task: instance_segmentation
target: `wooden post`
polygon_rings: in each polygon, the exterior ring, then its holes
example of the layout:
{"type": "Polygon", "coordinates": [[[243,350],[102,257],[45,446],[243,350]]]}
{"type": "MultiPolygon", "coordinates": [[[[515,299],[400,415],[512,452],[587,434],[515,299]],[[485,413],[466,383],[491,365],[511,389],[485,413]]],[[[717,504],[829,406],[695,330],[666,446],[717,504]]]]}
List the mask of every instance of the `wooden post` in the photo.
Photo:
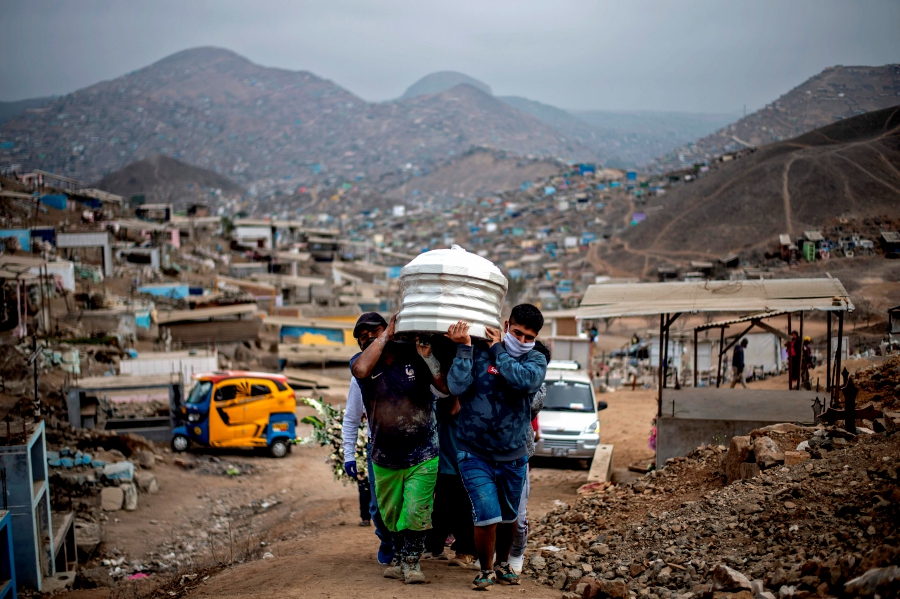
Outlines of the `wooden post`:
{"type": "Polygon", "coordinates": [[[791,331],[792,329],[791,314],[789,311],[787,314],[787,331],[789,339],[788,343],[792,345],[788,345],[788,368],[789,390],[793,389],[792,388],[792,371],[791,352],[793,351],[793,347],[792,340],[790,340],[791,331]]]}
{"type": "Polygon", "coordinates": [[[802,374],[804,366],[803,362],[804,352],[803,348],[804,330],[804,312],[800,311],[799,335],[798,339],[800,344],[800,355],[798,356],[798,360],[800,367],[800,377],[797,382],[797,390],[801,389],[802,374]]]}
{"type": "Polygon", "coordinates": [[[722,376],[721,370],[722,368],[722,350],[724,346],[724,332],[726,327],[722,326],[720,329],[720,344],[718,350],[718,362],[717,366],[716,387],[719,388],[722,376]]]}
{"type": "Polygon", "coordinates": [[[831,383],[831,372],[832,356],[831,352],[832,340],[832,313],[829,309],[827,313],[827,336],[826,359],[826,391],[830,391],[832,386],[831,383]]]}
{"type": "MultiPolygon", "coordinates": [[[[663,382],[662,378],[663,374],[662,369],[662,344],[659,351],[658,378],[658,418],[661,418],[662,402],[662,396],[663,382]]],[[[665,319],[664,315],[660,313],[660,341],[662,342],[665,319]]]]}
{"type": "Polygon", "coordinates": [[[662,380],[663,388],[666,388],[667,384],[668,360],[669,322],[668,315],[667,313],[665,316],[665,325],[663,334],[664,338],[660,340],[662,344],[660,353],[661,361],[660,363],[663,370],[662,380]]]}
{"type": "MultiPolygon", "coordinates": [[[[835,375],[837,376],[841,369],[843,333],[843,311],[838,311],[838,337],[835,361],[835,375]]],[[[839,381],[834,381],[833,391],[840,387],[839,381]]],[[[833,392],[831,397],[835,398],[835,393],[833,392]]]]}
{"type": "Polygon", "coordinates": [[[697,388],[698,384],[698,342],[698,331],[695,327],[693,338],[693,374],[694,388],[697,388]]]}

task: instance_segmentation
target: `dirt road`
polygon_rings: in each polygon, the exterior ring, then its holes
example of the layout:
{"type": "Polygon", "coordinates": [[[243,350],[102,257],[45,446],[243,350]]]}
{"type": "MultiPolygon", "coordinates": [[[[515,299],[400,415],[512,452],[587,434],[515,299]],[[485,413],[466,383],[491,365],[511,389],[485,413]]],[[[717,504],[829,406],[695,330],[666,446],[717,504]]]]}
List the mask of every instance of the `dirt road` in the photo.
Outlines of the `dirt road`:
{"type": "MultiPolygon", "coordinates": [[[[202,466],[190,471],[174,465],[174,456],[166,453],[166,463],[154,467],[162,489],[157,495],[142,495],[139,511],[113,513],[107,525],[106,553],[124,556],[127,562],[149,564],[155,559],[179,557],[181,574],[215,562],[230,562],[232,553],[239,558],[250,550],[252,560],[232,565],[204,579],[185,579],[188,597],[343,597],[365,595],[371,599],[445,597],[468,593],[474,572],[449,567],[446,562],[425,562],[423,566],[430,584],[410,587],[382,577],[383,567],[376,563],[377,540],[372,528],[359,527],[357,489],[334,482],[325,462],[325,448],[298,446],[284,459],[276,460],[247,452],[197,452],[191,455],[206,462],[202,466]],[[226,476],[228,466],[234,466],[242,475],[226,476]]],[[[653,456],[645,445],[656,403],[651,391],[607,393],[599,397],[611,406],[600,414],[602,441],[615,444],[615,467],[624,467],[639,458],[653,456]]],[[[532,494],[528,512],[535,520],[561,502],[572,503],[588,474],[577,462],[537,460],[531,472],[532,494]]],[[[560,592],[525,580],[520,587],[495,588],[492,594],[557,599],[560,592]]],[[[122,583],[129,597],[172,579],[173,573],[159,573],[144,581],[122,583]]],[[[86,590],[69,593],[65,597],[91,599],[122,594],[122,586],[112,595],[109,590],[86,590]]],[[[312,413],[310,408],[298,408],[299,417],[312,413]]],[[[308,434],[304,425],[299,434],[308,434]]]]}

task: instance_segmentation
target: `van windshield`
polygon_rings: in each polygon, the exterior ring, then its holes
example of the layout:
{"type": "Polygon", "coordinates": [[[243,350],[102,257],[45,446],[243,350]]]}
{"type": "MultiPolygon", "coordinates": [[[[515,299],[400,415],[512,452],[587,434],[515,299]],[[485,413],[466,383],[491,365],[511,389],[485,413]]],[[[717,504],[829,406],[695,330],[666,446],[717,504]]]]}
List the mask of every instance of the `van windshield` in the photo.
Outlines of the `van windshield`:
{"type": "Polygon", "coordinates": [[[555,381],[551,383],[547,381],[547,394],[544,406],[544,410],[586,412],[593,412],[595,411],[589,383],[585,383],[566,381],[555,381]]]}
{"type": "Polygon", "coordinates": [[[186,402],[188,404],[199,404],[204,402],[210,393],[212,386],[212,381],[197,381],[191,390],[186,402]]]}

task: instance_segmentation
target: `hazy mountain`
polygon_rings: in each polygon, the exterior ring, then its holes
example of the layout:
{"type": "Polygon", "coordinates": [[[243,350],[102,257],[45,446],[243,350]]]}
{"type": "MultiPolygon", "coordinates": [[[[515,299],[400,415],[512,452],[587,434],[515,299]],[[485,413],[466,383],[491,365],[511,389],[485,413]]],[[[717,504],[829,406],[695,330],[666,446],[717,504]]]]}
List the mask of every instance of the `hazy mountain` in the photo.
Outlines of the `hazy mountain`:
{"type": "Polygon", "coordinates": [[[881,66],[831,67],[812,77],[763,108],[686,146],[660,156],[654,165],[657,172],[712,158],[749,146],[759,146],[784,140],[849,117],[889,107],[900,103],[900,63],[881,66]]]}
{"type": "Polygon", "coordinates": [[[0,102],[0,123],[3,123],[10,119],[23,113],[29,109],[39,108],[53,100],[53,97],[43,97],[41,98],[34,98],[17,101],[7,102],[0,102]]]}
{"type": "Polygon", "coordinates": [[[187,204],[211,199],[221,194],[226,196],[243,195],[245,190],[228,178],[214,172],[187,164],[165,156],[157,155],[146,159],[134,162],[94,183],[92,187],[118,194],[126,198],[136,195],[144,195],[147,202],[175,203],[177,208],[182,208],[187,204]]]}
{"type": "Polygon", "coordinates": [[[257,193],[280,188],[287,191],[314,181],[379,180],[386,176],[395,183],[480,145],[519,153],[580,159],[593,158],[593,151],[568,139],[550,127],[470,85],[460,85],[436,94],[418,96],[395,102],[370,104],[335,84],[313,74],[259,66],[230,51],[216,48],[198,48],[180,52],[142,69],[53,100],[46,111],[19,115],[0,126],[0,140],[14,147],[0,158],[0,163],[19,163],[90,181],[142,159],[161,154],[226,175],[257,193]]]}
{"type": "Polygon", "coordinates": [[[492,95],[491,88],[486,84],[465,74],[453,71],[442,71],[429,74],[416,82],[408,88],[400,98],[401,100],[413,98],[424,95],[436,94],[450,89],[458,85],[465,84],[476,88],[488,95],[492,95]]]}

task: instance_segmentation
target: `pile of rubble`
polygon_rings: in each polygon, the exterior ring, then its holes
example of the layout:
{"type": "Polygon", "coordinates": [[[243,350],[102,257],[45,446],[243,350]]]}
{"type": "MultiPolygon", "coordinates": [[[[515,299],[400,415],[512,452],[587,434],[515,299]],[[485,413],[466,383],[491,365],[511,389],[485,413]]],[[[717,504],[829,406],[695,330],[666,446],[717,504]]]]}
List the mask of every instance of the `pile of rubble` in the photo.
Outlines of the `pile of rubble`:
{"type": "Polygon", "coordinates": [[[757,431],[735,442],[726,453],[724,446],[700,448],[687,457],[670,460],[666,467],[628,485],[611,486],[580,499],[574,506],[562,506],[545,515],[533,529],[531,558],[527,559],[525,572],[541,582],[567,592],[569,598],[621,597],[698,599],[727,597],[744,598],[867,596],[896,597],[900,584],[900,489],[897,472],[900,461],[900,419],[890,419],[891,430],[881,434],[852,435],[823,427],[811,428],[781,425],[757,431]],[[753,463],[752,478],[740,478],[741,465],[753,463]],[[733,484],[724,483],[734,476],[735,463],[739,473],[733,484]]]}
{"type": "Polygon", "coordinates": [[[859,392],[856,398],[856,405],[861,407],[871,402],[876,409],[890,411],[900,411],[900,354],[889,359],[882,364],[858,371],[853,376],[853,380],[859,392]]]}

